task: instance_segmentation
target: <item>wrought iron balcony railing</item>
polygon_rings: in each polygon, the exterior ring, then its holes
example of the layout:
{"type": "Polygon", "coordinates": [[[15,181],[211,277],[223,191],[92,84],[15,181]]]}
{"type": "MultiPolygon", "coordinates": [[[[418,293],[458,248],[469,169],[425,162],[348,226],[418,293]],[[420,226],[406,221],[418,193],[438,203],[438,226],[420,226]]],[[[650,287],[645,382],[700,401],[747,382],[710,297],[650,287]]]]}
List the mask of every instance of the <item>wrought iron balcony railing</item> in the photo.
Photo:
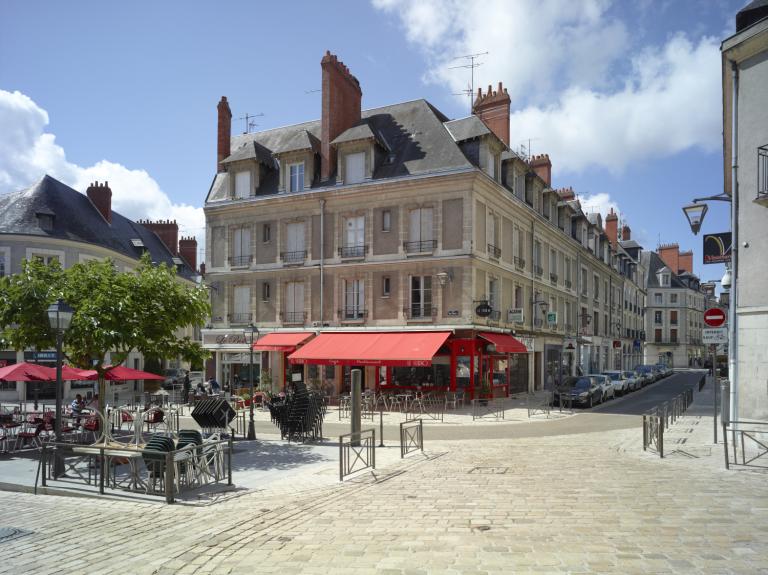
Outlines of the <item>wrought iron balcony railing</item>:
{"type": "Polygon", "coordinates": [[[521,270],[525,269],[526,262],[524,258],[519,257],[515,257],[514,260],[515,267],[519,270],[521,270]]]}
{"type": "Polygon", "coordinates": [[[558,281],[558,275],[554,273],[551,273],[550,276],[550,280],[553,285],[556,285],[558,281]]]}
{"type": "Polygon", "coordinates": [[[246,324],[250,323],[252,318],[251,313],[232,313],[227,316],[229,323],[234,324],[246,324]]]}
{"type": "Polygon", "coordinates": [[[437,308],[433,307],[417,305],[412,305],[403,309],[403,313],[406,319],[411,320],[418,320],[433,321],[437,314],[437,308]]]}
{"type": "Polygon", "coordinates": [[[543,267],[539,265],[534,265],[534,273],[539,277],[543,275],[543,267]]]}
{"type": "Polygon", "coordinates": [[[765,205],[768,200],[768,145],[757,147],[758,155],[757,184],[757,200],[761,205],[765,205]]]}
{"type": "Polygon", "coordinates": [[[496,259],[499,259],[501,255],[501,248],[489,243],[487,246],[489,257],[492,257],[496,259]]]}
{"type": "Polygon", "coordinates": [[[351,245],[349,246],[343,246],[338,249],[339,256],[342,258],[364,258],[366,254],[368,249],[368,245],[351,245]]]}
{"type": "Polygon", "coordinates": [[[572,281],[567,279],[564,282],[566,289],[571,289],[572,287],[572,281]]]}
{"type": "Polygon", "coordinates": [[[365,319],[367,316],[367,310],[359,307],[345,307],[338,310],[339,318],[343,321],[357,321],[365,319]]]}
{"type": "Polygon", "coordinates": [[[307,253],[306,249],[302,251],[289,251],[281,253],[281,258],[284,264],[298,265],[303,264],[306,258],[307,253]]]}
{"type": "Polygon", "coordinates": [[[235,267],[249,266],[252,260],[252,255],[242,255],[240,256],[233,256],[229,258],[229,262],[230,266],[235,267]]]}
{"type": "Polygon", "coordinates": [[[304,324],[306,319],[306,312],[302,311],[285,311],[280,314],[282,320],[284,324],[304,324]]]}
{"type": "Polygon", "coordinates": [[[420,253],[426,253],[434,251],[437,245],[437,240],[424,240],[422,241],[412,241],[404,242],[404,248],[405,252],[409,254],[420,253]]]}

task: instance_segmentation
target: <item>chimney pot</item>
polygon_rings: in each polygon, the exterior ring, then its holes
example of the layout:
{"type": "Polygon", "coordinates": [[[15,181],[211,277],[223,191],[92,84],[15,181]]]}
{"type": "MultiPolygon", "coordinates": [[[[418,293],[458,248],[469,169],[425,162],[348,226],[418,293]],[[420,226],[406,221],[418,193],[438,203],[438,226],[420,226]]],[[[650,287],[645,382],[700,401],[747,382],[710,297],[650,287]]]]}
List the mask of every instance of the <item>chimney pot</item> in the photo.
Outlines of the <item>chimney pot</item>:
{"type": "Polygon", "coordinates": [[[231,120],[232,114],[226,97],[222,96],[220,101],[217,106],[218,117],[217,132],[217,172],[221,172],[225,171],[222,161],[231,154],[231,120]]]}
{"type": "Polygon", "coordinates": [[[362,92],[358,81],[344,64],[338,60],[336,56],[327,51],[321,62],[322,74],[321,146],[321,180],[325,181],[329,179],[335,171],[336,163],[336,150],[330,143],[339,135],[359,122],[361,117],[361,104],[362,92]]]}
{"type": "Polygon", "coordinates": [[[86,191],[87,196],[98,210],[107,222],[111,223],[111,201],[112,193],[106,182],[103,186],[99,186],[98,181],[89,185],[86,191]]]}

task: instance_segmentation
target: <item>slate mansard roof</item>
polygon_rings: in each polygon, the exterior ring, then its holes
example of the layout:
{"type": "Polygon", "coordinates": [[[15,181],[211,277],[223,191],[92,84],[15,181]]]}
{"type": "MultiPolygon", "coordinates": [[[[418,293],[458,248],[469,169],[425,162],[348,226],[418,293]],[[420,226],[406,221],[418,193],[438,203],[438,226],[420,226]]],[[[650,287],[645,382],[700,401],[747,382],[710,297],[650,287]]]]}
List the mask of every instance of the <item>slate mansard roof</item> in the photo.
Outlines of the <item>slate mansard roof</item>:
{"type": "Polygon", "coordinates": [[[69,240],[99,246],[138,260],[141,254],[131,240],[140,239],[151,256],[153,262],[164,263],[176,268],[181,277],[192,279],[195,273],[185,262],[180,267],[175,264],[173,254],[156,234],[142,225],[132,221],[116,212],[111,212],[111,224],[107,222],[88,197],[50,176],[46,175],[34,185],[21,191],[0,195],[0,234],[24,235],[69,240]],[[48,230],[41,228],[39,214],[54,215],[52,228],[48,230]]]}
{"type": "MultiPolygon", "coordinates": [[[[482,135],[491,133],[484,125],[479,129],[480,120],[474,117],[450,122],[445,116],[425,100],[421,99],[363,111],[359,123],[341,134],[333,141],[337,144],[372,138],[383,158],[376,163],[373,180],[388,178],[475,169],[458,145],[455,136],[463,139],[468,134],[482,135]]],[[[278,187],[277,163],[273,155],[296,149],[298,141],[300,147],[307,148],[307,143],[320,142],[321,120],[258,132],[233,136],[231,140],[232,153],[223,163],[253,158],[270,168],[259,183],[258,196],[276,194],[278,187]]],[[[228,173],[220,172],[214,179],[206,202],[228,200],[228,173]]],[[[312,188],[336,184],[334,174],[328,182],[313,181],[312,188]]]]}

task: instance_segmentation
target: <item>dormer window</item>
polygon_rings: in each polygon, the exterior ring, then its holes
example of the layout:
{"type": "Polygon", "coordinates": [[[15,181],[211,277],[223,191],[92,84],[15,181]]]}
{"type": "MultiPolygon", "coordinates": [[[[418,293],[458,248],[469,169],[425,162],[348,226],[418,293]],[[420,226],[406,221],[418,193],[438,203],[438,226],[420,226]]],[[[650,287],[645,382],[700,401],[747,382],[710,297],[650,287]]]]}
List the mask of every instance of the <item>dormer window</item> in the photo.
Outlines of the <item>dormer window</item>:
{"type": "Polygon", "coordinates": [[[236,199],[243,199],[251,196],[251,172],[247,170],[235,172],[235,186],[234,195],[236,199]]]}
{"type": "Polygon", "coordinates": [[[486,171],[487,175],[493,179],[496,179],[496,155],[489,151],[487,155],[485,171],[486,171]]]}
{"type": "Polygon", "coordinates": [[[294,192],[303,191],[304,187],[304,162],[294,163],[289,165],[289,173],[290,181],[289,188],[290,192],[294,192]]]}
{"type": "Polygon", "coordinates": [[[365,178],[365,152],[358,152],[356,153],[350,153],[345,155],[345,164],[344,183],[351,184],[362,182],[365,178]]]}
{"type": "Polygon", "coordinates": [[[37,213],[36,215],[40,229],[47,231],[52,231],[54,222],[54,215],[51,213],[37,213]]]}
{"type": "Polygon", "coordinates": [[[659,276],[659,282],[660,286],[665,287],[669,287],[670,283],[670,274],[668,273],[660,273],[659,276]]]}

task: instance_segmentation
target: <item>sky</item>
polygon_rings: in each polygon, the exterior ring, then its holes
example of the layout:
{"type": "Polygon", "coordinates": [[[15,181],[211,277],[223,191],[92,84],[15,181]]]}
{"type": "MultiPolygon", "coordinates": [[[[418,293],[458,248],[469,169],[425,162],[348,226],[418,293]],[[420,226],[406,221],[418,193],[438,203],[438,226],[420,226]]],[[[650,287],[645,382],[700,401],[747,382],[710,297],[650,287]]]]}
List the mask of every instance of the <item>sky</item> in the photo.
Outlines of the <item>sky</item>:
{"type": "MultiPolygon", "coordinates": [[[[198,236],[200,262],[205,260],[203,203],[216,169],[216,103],[225,94],[233,111],[233,133],[245,131],[245,114],[256,115],[255,131],[307,121],[320,117],[320,60],[327,49],[336,54],[361,82],[365,109],[424,97],[451,119],[468,116],[470,73],[465,55],[479,53],[473,88],[503,83],[512,98],[511,148],[551,155],[554,188],[572,186],[587,210],[616,210],[646,250],[673,241],[694,252],[695,270],[703,281],[721,278],[723,266],[702,266],[701,235],[693,236],[680,208],[694,199],[723,191],[721,70],[719,45],[734,32],[735,15],[746,0],[365,0],[256,2],[246,1],[134,1],[130,2],[6,0],[0,3],[0,194],[25,188],[47,173],[84,192],[89,182],[108,180],[113,192],[113,209],[130,218],[177,219],[181,234],[198,236]]],[[[705,234],[729,230],[728,203],[712,202],[702,229],[705,234]]]]}

